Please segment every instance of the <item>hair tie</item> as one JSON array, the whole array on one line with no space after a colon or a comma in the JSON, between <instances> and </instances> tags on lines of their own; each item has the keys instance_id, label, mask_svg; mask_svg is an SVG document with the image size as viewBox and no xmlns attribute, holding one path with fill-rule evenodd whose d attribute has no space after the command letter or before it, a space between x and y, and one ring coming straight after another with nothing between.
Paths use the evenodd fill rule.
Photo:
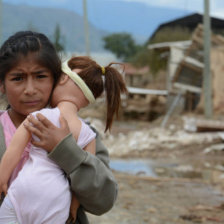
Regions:
<instances>
[{"instance_id":1,"label":"hair tie","mask_svg":"<svg viewBox=\"0 0 224 224\"><path fill-rule=\"evenodd\" d=\"M105 67L101 66L101 70L103 75L105 75Z\"/></svg>"}]
</instances>

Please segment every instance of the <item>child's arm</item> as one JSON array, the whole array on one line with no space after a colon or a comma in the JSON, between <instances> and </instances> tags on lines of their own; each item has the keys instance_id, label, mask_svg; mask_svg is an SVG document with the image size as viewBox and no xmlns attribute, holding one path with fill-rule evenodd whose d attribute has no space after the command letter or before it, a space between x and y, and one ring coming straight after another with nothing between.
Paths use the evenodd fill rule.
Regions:
<instances>
[{"instance_id":1,"label":"child's arm","mask_svg":"<svg viewBox=\"0 0 224 224\"><path fill-rule=\"evenodd\" d=\"M2 158L0 165L0 193L4 191L5 194L7 190L7 184L12 173L16 166L20 160L22 154L31 137L31 134L27 131L22 123L18 128L15 133L13 137Z\"/></svg>"}]
</instances>

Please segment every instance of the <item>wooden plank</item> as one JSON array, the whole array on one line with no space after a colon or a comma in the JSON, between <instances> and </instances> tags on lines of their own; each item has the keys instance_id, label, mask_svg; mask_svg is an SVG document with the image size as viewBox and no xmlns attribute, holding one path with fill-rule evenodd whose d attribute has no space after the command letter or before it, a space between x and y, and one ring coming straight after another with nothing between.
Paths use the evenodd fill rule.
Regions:
<instances>
[{"instance_id":1,"label":"wooden plank","mask_svg":"<svg viewBox=\"0 0 224 224\"><path fill-rule=\"evenodd\" d=\"M168 91L166 90L161 90L149 89L139 88L131 87L127 87L129 93L135 94L150 95L165 95L165 97L168 93Z\"/></svg>"},{"instance_id":2,"label":"wooden plank","mask_svg":"<svg viewBox=\"0 0 224 224\"><path fill-rule=\"evenodd\" d=\"M191 130L187 130L189 131L200 132L215 132L224 131L224 122L216 120L211 120L195 119L194 121L190 120L185 120L185 127L187 127L191 126Z\"/></svg>"}]
</instances>

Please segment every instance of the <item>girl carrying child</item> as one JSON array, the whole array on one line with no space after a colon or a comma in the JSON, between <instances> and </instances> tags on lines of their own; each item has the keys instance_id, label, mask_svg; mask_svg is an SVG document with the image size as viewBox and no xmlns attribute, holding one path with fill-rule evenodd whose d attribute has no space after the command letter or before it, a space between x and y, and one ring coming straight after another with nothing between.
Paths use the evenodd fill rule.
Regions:
<instances>
[{"instance_id":1,"label":"girl carrying child","mask_svg":"<svg viewBox=\"0 0 224 224\"><path fill-rule=\"evenodd\" d=\"M1 90L6 96L9 106L7 111L1 113L0 120L3 130L3 137L1 137L0 154L0 159L5 151L4 142L8 146L16 130L30 113L40 110L48 105L49 99L53 89L60 77L61 72L60 65L60 61L52 45L45 35L28 31L18 32L7 40L0 49L0 74ZM109 168L108 164L109 160L107 151L100 141L99 136L96 136L96 155L93 155L81 149L77 144L75 138L71 135L67 124L63 117L60 120L61 125L58 127L51 123L46 117L37 115L38 120L31 118L28 120L35 126L29 125L25 128L35 134L40 141L32 141L33 145L40 146L48 152L47 156L57 164L65 173L70 182L70 187L78 199L81 205L78 210L76 223L89 223L83 211L86 210L94 214L101 214L107 211L112 207L117 195L117 185L112 173ZM32 146L28 144L10 178L10 184L14 181L19 172L29 159L29 153ZM38 189L42 192L46 189ZM55 204L59 203L55 201Z\"/></svg>"}]
</instances>

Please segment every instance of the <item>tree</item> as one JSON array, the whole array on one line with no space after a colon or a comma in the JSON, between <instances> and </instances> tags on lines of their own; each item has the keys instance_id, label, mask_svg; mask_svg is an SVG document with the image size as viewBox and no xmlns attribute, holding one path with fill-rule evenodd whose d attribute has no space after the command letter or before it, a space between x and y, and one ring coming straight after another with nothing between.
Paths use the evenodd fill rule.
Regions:
<instances>
[{"instance_id":1,"label":"tree","mask_svg":"<svg viewBox=\"0 0 224 224\"><path fill-rule=\"evenodd\" d=\"M135 42L129 33L115 33L107 36L106 36L103 38L104 42L104 48L114 53L117 57L126 61L130 60L131 57L136 54L139 48L139 46L135 44Z\"/></svg>"},{"instance_id":2,"label":"tree","mask_svg":"<svg viewBox=\"0 0 224 224\"><path fill-rule=\"evenodd\" d=\"M55 28L54 34L53 37L53 43L57 52L59 52L64 51L64 47L62 43L61 42L62 37L61 32L61 30L59 24L57 24Z\"/></svg>"}]
</instances>

